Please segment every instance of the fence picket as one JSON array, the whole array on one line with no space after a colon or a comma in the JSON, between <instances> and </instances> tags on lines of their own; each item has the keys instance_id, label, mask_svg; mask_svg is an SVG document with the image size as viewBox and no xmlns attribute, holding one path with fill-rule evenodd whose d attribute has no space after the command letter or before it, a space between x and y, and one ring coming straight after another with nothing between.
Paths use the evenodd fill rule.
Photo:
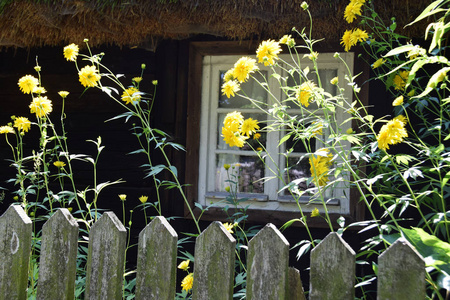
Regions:
<instances>
[{"instance_id":1,"label":"fence picket","mask_svg":"<svg viewBox=\"0 0 450 300\"><path fill-rule=\"evenodd\" d=\"M113 212L105 212L99 220L91 227L89 241L86 282L85 299L96 299L101 300L106 299L111 300L118 299L122 299L123 270L124 266L124 257L126 245L126 239L127 233L125 228Z\"/></svg>"},{"instance_id":2,"label":"fence picket","mask_svg":"<svg viewBox=\"0 0 450 300\"><path fill-rule=\"evenodd\" d=\"M426 299L426 292L425 277L426 279L425 263L423 259L411 245L408 241L400 238L378 257L378 288L377 299L381 300L396 299L394 300Z\"/></svg>"},{"instance_id":3,"label":"fence picket","mask_svg":"<svg viewBox=\"0 0 450 300\"><path fill-rule=\"evenodd\" d=\"M232 236L220 222L213 222L196 238L195 253L195 258L194 281L192 295L192 299L232 299L233 294L235 259L235 249L236 241Z\"/></svg>"},{"instance_id":4,"label":"fence picket","mask_svg":"<svg viewBox=\"0 0 450 300\"><path fill-rule=\"evenodd\" d=\"M288 290L288 272L289 250L289 243L285 238L273 224L267 224L264 228L255 235L250 241L248 247L247 280L247 299L256 299L260 300L269 299L278 300L283 299L287 299Z\"/></svg>"},{"instance_id":5,"label":"fence picket","mask_svg":"<svg viewBox=\"0 0 450 300\"><path fill-rule=\"evenodd\" d=\"M26 299L27 295L28 271L28 266L31 248L32 221L30 219L19 205L11 205L7 210L0 218L0 292L0 300L20 299Z\"/></svg>"},{"instance_id":6,"label":"fence picket","mask_svg":"<svg viewBox=\"0 0 450 300\"><path fill-rule=\"evenodd\" d=\"M291 267L289 267L289 280L288 299L297 300L306 300L305 295L304 297L304 292L301 279L299 270L295 268Z\"/></svg>"},{"instance_id":7,"label":"fence picket","mask_svg":"<svg viewBox=\"0 0 450 300\"><path fill-rule=\"evenodd\" d=\"M176 269L177 245L178 235L164 217L158 216L149 224L143 229L139 235L137 268L136 283L136 299L174 299L176 288Z\"/></svg>"},{"instance_id":8,"label":"fence picket","mask_svg":"<svg viewBox=\"0 0 450 300\"><path fill-rule=\"evenodd\" d=\"M310 299L327 299L331 300L336 299L354 299L355 262L355 252L337 233L333 232L327 235L311 252L310 261Z\"/></svg>"},{"instance_id":9,"label":"fence picket","mask_svg":"<svg viewBox=\"0 0 450 300\"><path fill-rule=\"evenodd\" d=\"M74 299L74 295L76 272L77 246L78 240L78 224L67 209L63 208L57 210L55 214L43 225L42 233L39 275L37 290L37 299Z\"/></svg>"}]
</instances>

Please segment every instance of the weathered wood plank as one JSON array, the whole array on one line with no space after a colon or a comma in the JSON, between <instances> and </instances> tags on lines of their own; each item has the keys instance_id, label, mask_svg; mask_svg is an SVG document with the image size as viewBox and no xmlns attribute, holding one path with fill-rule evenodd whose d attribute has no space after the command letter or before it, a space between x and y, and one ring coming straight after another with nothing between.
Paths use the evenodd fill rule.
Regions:
<instances>
[{"instance_id":1,"label":"weathered wood plank","mask_svg":"<svg viewBox=\"0 0 450 300\"><path fill-rule=\"evenodd\" d=\"M195 253L194 278L193 287L193 299L232 299L233 295L235 256L234 257L236 241L233 237L220 222L214 222L196 238Z\"/></svg>"},{"instance_id":2,"label":"weathered wood plank","mask_svg":"<svg viewBox=\"0 0 450 300\"><path fill-rule=\"evenodd\" d=\"M20 299L19 300L27 298L28 266L30 257L31 245L32 223L30 219L19 205L11 205L0 218L0 300Z\"/></svg>"},{"instance_id":3,"label":"weathered wood plank","mask_svg":"<svg viewBox=\"0 0 450 300\"><path fill-rule=\"evenodd\" d=\"M63 208L58 210L44 225L42 231L39 277L37 289L37 299L47 300L48 299L74 299L74 294L76 274L77 247L78 241L78 224L67 209Z\"/></svg>"},{"instance_id":4,"label":"weathered wood plank","mask_svg":"<svg viewBox=\"0 0 450 300\"><path fill-rule=\"evenodd\" d=\"M149 224L143 229L139 235L138 250L137 273L136 278L136 299L174 299L176 290L176 269L177 245L178 235L164 217L158 216Z\"/></svg>"},{"instance_id":5,"label":"weathered wood plank","mask_svg":"<svg viewBox=\"0 0 450 300\"><path fill-rule=\"evenodd\" d=\"M287 290L288 280L289 243L285 238L273 224L268 224L250 240L248 247L247 280L247 299L261 300L268 299L277 300L288 299Z\"/></svg>"},{"instance_id":6,"label":"weathered wood plank","mask_svg":"<svg viewBox=\"0 0 450 300\"><path fill-rule=\"evenodd\" d=\"M304 297L304 292L301 279L300 276L300 272L296 268L290 267L289 268L289 277L288 294L288 298L286 299L299 300L306 300L305 295Z\"/></svg>"},{"instance_id":7,"label":"weathered wood plank","mask_svg":"<svg viewBox=\"0 0 450 300\"><path fill-rule=\"evenodd\" d=\"M382 253L378 258L377 299L382 300L386 300L390 299L394 300L426 299L426 292L425 277L426 279L425 263L419 253L412 247L410 243L403 239L399 239Z\"/></svg>"},{"instance_id":8,"label":"weathered wood plank","mask_svg":"<svg viewBox=\"0 0 450 300\"><path fill-rule=\"evenodd\" d=\"M89 242L87 268L85 296L85 299L96 299L101 300L105 299L112 300L117 299L122 299L122 291L124 264L124 257L126 245L126 239L127 233L124 226L113 212L105 212L99 220L92 226L89 237Z\"/></svg>"},{"instance_id":9,"label":"weathered wood plank","mask_svg":"<svg viewBox=\"0 0 450 300\"><path fill-rule=\"evenodd\" d=\"M336 233L332 232L327 235L325 239L321 242L311 251L310 264L310 293L309 297L311 300L318 299L327 299L331 300L336 299L354 299L355 262L355 253L347 243Z\"/></svg>"}]
</instances>

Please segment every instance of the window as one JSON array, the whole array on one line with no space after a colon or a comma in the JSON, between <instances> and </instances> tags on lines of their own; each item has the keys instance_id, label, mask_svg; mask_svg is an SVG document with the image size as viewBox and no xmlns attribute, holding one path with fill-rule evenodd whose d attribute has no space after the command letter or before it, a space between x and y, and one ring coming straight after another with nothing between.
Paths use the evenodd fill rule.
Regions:
<instances>
[{"instance_id":1,"label":"window","mask_svg":"<svg viewBox=\"0 0 450 300\"><path fill-rule=\"evenodd\" d=\"M241 196L249 196L248 221L281 225L292 219L300 217L299 210L289 195L277 192L283 183L273 180L264 183L256 182L255 178L268 176L267 169L255 162L255 156L252 152L246 149L220 148L224 146L221 135L221 120L227 111L241 110L245 118L251 117L252 113L258 115L259 111L251 107L242 108L243 102L237 97L231 99L230 103L220 102L221 73L229 69L242 56L254 57L258 43L247 41L232 42L215 41L189 42L189 59L188 80L186 103L186 158L185 181L189 186L186 190L191 209L200 214L197 205L207 206L212 202L220 202L228 194L222 190L225 186L223 180L223 163L233 163L229 157L233 157L235 162L250 163L253 159L255 172L243 174L246 179L242 184ZM336 224L336 219L343 215L349 222L364 220L364 206L359 203L359 194L356 189L345 187L340 189L335 189L329 199L330 219ZM329 77L336 73L343 82L344 66L332 57L336 49L341 49L338 44L334 45L329 43L316 48L320 54L319 67L323 75ZM342 53L341 55L355 74L360 74L356 79L357 84L361 87L360 98L367 106L369 87L362 84L367 80L370 69L367 65L357 63L357 53ZM277 147L280 134L274 134L260 137L267 147L271 147L273 154L283 153L285 146ZM226 220L227 216L220 207L210 207L202 216L202 220ZM303 164L297 165L289 175L302 176L309 173L309 163L306 159ZM308 204L310 197L303 197L300 202L304 211L309 211L318 206L314 204ZM325 227L329 226L320 218L311 218L307 223L314 227ZM298 161L297 157L301 157L302 150L297 145L287 162ZM260 93L250 85L244 89ZM280 154L277 164L281 164L284 158ZM185 206L185 216L189 218L189 210ZM321 148L321 141L317 140L316 148ZM352 94L348 90L346 96L351 98ZM288 140L288 148L292 146L292 142ZM264 193L254 193L262 189ZM252 169L246 166L247 172ZM293 225L302 226L298 222ZM362 166L361 173L365 170ZM264 93L259 96L265 97Z\"/></svg>"},{"instance_id":2,"label":"window","mask_svg":"<svg viewBox=\"0 0 450 300\"><path fill-rule=\"evenodd\" d=\"M291 211L299 209L289 193L279 191L288 182L302 177L306 178L311 176L308 158L304 156L306 151L301 145L290 140L278 147L278 142L284 135L283 131L261 133L260 141L272 158L263 162L253 150L258 148L258 141L249 139L248 144L241 148L227 146L221 135L221 128L226 114L235 111L239 111L247 118L256 119L264 123L270 122L265 114L247 100L239 97L229 98L221 94L221 87L224 73L230 69L241 56L207 56L203 57L202 98L201 110L200 143L199 179L198 202L204 206L213 203L220 204L227 194L225 187L229 185L226 171L223 166L229 164L236 167L228 171L233 172L238 183L239 197L248 198L242 205L248 205L254 209ZM336 95L336 86L329 83L333 77L338 76L343 81L346 67L330 54L321 54L319 61L319 76L326 91L332 94ZM349 214L349 187L342 181L338 186L326 193L330 213ZM252 79L241 85L241 89L252 98L271 105L271 96ZM276 80L271 76L269 67L261 70L268 81L271 91L279 94L275 96L281 99L282 92ZM263 180L263 178L275 176L272 171L277 166L289 166L289 171L284 174L284 181L277 179ZM300 200L306 211L313 209L315 205L310 196L302 196ZM327 138L328 133L324 131L321 136L315 139L313 151L323 147L322 141ZM345 60L353 63L353 54L341 53ZM302 66L313 68L310 60L306 59ZM345 117L341 111L337 124L343 123ZM300 182L298 189L306 189L306 182ZM351 126L347 121L342 126L344 131ZM290 108L289 113L295 114L301 111ZM351 90L347 89L347 97L351 98ZM295 85L291 77L291 86ZM293 150L286 155L288 149ZM282 77L289 75L281 73ZM309 106L313 109L314 103ZM286 55L285 60L290 59Z\"/></svg>"}]
</instances>

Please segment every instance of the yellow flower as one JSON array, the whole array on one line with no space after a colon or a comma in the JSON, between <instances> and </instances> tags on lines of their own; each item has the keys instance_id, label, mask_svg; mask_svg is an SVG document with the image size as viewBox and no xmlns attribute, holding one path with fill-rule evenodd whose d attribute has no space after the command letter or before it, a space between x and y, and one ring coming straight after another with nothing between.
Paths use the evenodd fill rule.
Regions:
<instances>
[{"instance_id":1,"label":"yellow flower","mask_svg":"<svg viewBox=\"0 0 450 300\"><path fill-rule=\"evenodd\" d=\"M404 100L403 96L402 95L398 97L393 101L392 105L394 106L398 106L403 104Z\"/></svg>"},{"instance_id":2,"label":"yellow flower","mask_svg":"<svg viewBox=\"0 0 450 300\"><path fill-rule=\"evenodd\" d=\"M227 231L231 234L233 234L233 230L234 226L233 224L226 222L228 223L223 223L223 225Z\"/></svg>"},{"instance_id":3,"label":"yellow flower","mask_svg":"<svg viewBox=\"0 0 450 300\"><path fill-rule=\"evenodd\" d=\"M257 133L256 132L253 136L253 139L258 140L261 136L261 134Z\"/></svg>"},{"instance_id":4,"label":"yellow flower","mask_svg":"<svg viewBox=\"0 0 450 300\"><path fill-rule=\"evenodd\" d=\"M400 71L399 74L395 75L394 80L393 78L393 83L395 90L404 90L408 79L409 73L409 71Z\"/></svg>"},{"instance_id":5,"label":"yellow flower","mask_svg":"<svg viewBox=\"0 0 450 300\"><path fill-rule=\"evenodd\" d=\"M378 60L373 63L372 68L375 69L379 67L385 63L386 61L385 59L381 58L378 59Z\"/></svg>"},{"instance_id":6,"label":"yellow flower","mask_svg":"<svg viewBox=\"0 0 450 300\"><path fill-rule=\"evenodd\" d=\"M284 35L279 41L280 44L285 44L289 47L291 48L295 46L295 40L290 36L292 35Z\"/></svg>"},{"instance_id":7,"label":"yellow flower","mask_svg":"<svg viewBox=\"0 0 450 300\"><path fill-rule=\"evenodd\" d=\"M347 53L353 45L354 45L351 40L352 31L351 30L347 30L345 31L340 43L341 44L344 46L344 49Z\"/></svg>"},{"instance_id":8,"label":"yellow flower","mask_svg":"<svg viewBox=\"0 0 450 300\"><path fill-rule=\"evenodd\" d=\"M352 45L356 45L357 42L363 42L368 39L368 35L366 31L358 28L356 29L354 29L350 37L350 41Z\"/></svg>"},{"instance_id":9,"label":"yellow flower","mask_svg":"<svg viewBox=\"0 0 450 300\"><path fill-rule=\"evenodd\" d=\"M314 208L311 213L311 217L316 217L320 215L318 208Z\"/></svg>"},{"instance_id":10,"label":"yellow flower","mask_svg":"<svg viewBox=\"0 0 450 300\"><path fill-rule=\"evenodd\" d=\"M232 131L235 132L239 131L239 129L241 125L244 121L244 119L241 113L236 111L233 112L229 113L228 113L225 118L223 122L224 126L228 128Z\"/></svg>"},{"instance_id":11,"label":"yellow flower","mask_svg":"<svg viewBox=\"0 0 450 300\"><path fill-rule=\"evenodd\" d=\"M265 66L273 65L274 64L274 60L278 59L278 55L281 51L281 49L278 42L276 42L273 40L266 40L268 41L263 41L258 48L256 52L258 58L258 62L261 63L263 62Z\"/></svg>"},{"instance_id":12,"label":"yellow flower","mask_svg":"<svg viewBox=\"0 0 450 300\"><path fill-rule=\"evenodd\" d=\"M13 133L14 135L14 129L10 126L0 126L0 134L4 134Z\"/></svg>"},{"instance_id":13,"label":"yellow flower","mask_svg":"<svg viewBox=\"0 0 450 300\"><path fill-rule=\"evenodd\" d=\"M303 106L308 107L312 98L312 92L315 85L313 82L309 81L302 83L296 92L296 98Z\"/></svg>"},{"instance_id":14,"label":"yellow flower","mask_svg":"<svg viewBox=\"0 0 450 300\"><path fill-rule=\"evenodd\" d=\"M398 120L405 124L406 126L407 122L407 118L406 117L402 115L399 115L395 117L394 120Z\"/></svg>"},{"instance_id":15,"label":"yellow flower","mask_svg":"<svg viewBox=\"0 0 450 300\"><path fill-rule=\"evenodd\" d=\"M31 113L35 113L38 118L44 117L51 112L52 112L52 102L45 95L44 97L40 96L35 98L34 98L32 102L29 106L30 110Z\"/></svg>"},{"instance_id":16,"label":"yellow flower","mask_svg":"<svg viewBox=\"0 0 450 300\"><path fill-rule=\"evenodd\" d=\"M126 102L126 104L132 103L133 105L137 104L140 100L141 99L141 95L139 93L138 95L139 91L136 87L132 87L125 89L121 97L122 101Z\"/></svg>"},{"instance_id":17,"label":"yellow flower","mask_svg":"<svg viewBox=\"0 0 450 300\"><path fill-rule=\"evenodd\" d=\"M36 94L42 94L46 93L46 89L43 87L35 87L32 92Z\"/></svg>"},{"instance_id":18,"label":"yellow flower","mask_svg":"<svg viewBox=\"0 0 450 300\"><path fill-rule=\"evenodd\" d=\"M252 133L256 133L256 130L260 128L258 125L258 121L251 118L247 118L243 123L241 129L242 134L246 135L248 138Z\"/></svg>"},{"instance_id":19,"label":"yellow flower","mask_svg":"<svg viewBox=\"0 0 450 300\"><path fill-rule=\"evenodd\" d=\"M139 197L140 202L143 204L145 204L147 202L148 198L148 196L141 195L143 196Z\"/></svg>"},{"instance_id":20,"label":"yellow flower","mask_svg":"<svg viewBox=\"0 0 450 300\"><path fill-rule=\"evenodd\" d=\"M64 57L68 61L75 61L77 57L79 52L79 47L75 44L73 43L69 45L65 47L64 47L63 51Z\"/></svg>"},{"instance_id":21,"label":"yellow flower","mask_svg":"<svg viewBox=\"0 0 450 300\"><path fill-rule=\"evenodd\" d=\"M405 128L406 122L406 118L401 115L389 121L381 127L380 131L377 137L378 144L378 148L384 150L389 149L389 145L394 145L402 142L404 138L408 136L407 132Z\"/></svg>"},{"instance_id":22,"label":"yellow flower","mask_svg":"<svg viewBox=\"0 0 450 300\"><path fill-rule=\"evenodd\" d=\"M307 58L313 61L317 59L319 54L318 52L312 52L309 54L305 54L304 57L308 57Z\"/></svg>"},{"instance_id":23,"label":"yellow flower","mask_svg":"<svg viewBox=\"0 0 450 300\"><path fill-rule=\"evenodd\" d=\"M234 97L235 95L240 89L238 82L235 80L228 80L230 81L225 81L223 85L222 86L222 93L228 97L226 98L230 98L230 96Z\"/></svg>"},{"instance_id":24,"label":"yellow flower","mask_svg":"<svg viewBox=\"0 0 450 300\"><path fill-rule=\"evenodd\" d=\"M66 164L64 162L60 161L56 161L52 164L58 168L63 168Z\"/></svg>"},{"instance_id":25,"label":"yellow flower","mask_svg":"<svg viewBox=\"0 0 450 300\"><path fill-rule=\"evenodd\" d=\"M352 128L350 128L346 130L347 135L348 134L352 134L354 132Z\"/></svg>"},{"instance_id":26,"label":"yellow flower","mask_svg":"<svg viewBox=\"0 0 450 300\"><path fill-rule=\"evenodd\" d=\"M336 85L338 84L338 77L335 77L331 79L330 82L331 84Z\"/></svg>"},{"instance_id":27,"label":"yellow flower","mask_svg":"<svg viewBox=\"0 0 450 300\"><path fill-rule=\"evenodd\" d=\"M242 57L235 63L232 74L234 78L236 78L240 83L244 82L248 79L250 74L257 70L256 61L257 60L247 57Z\"/></svg>"},{"instance_id":28,"label":"yellow flower","mask_svg":"<svg viewBox=\"0 0 450 300\"><path fill-rule=\"evenodd\" d=\"M222 127L222 135L224 139L225 142L231 147L235 146L239 147L243 147L246 138L248 137L243 136L237 131L233 131L231 130L227 127Z\"/></svg>"},{"instance_id":29,"label":"yellow flower","mask_svg":"<svg viewBox=\"0 0 450 300\"><path fill-rule=\"evenodd\" d=\"M39 80L33 76L31 75L25 75L19 79L18 84L21 91L22 92L25 94L30 94L34 89L34 88L38 86L39 82Z\"/></svg>"},{"instance_id":30,"label":"yellow flower","mask_svg":"<svg viewBox=\"0 0 450 300\"><path fill-rule=\"evenodd\" d=\"M311 155L311 156L309 160L310 164L310 168L311 176L313 177L313 181L316 186L325 186L328 181L328 175L329 169L331 165L332 154L328 152L328 150L323 148L318 150L318 151L327 153L327 155L325 156L317 155L319 156Z\"/></svg>"},{"instance_id":31,"label":"yellow flower","mask_svg":"<svg viewBox=\"0 0 450 300\"><path fill-rule=\"evenodd\" d=\"M233 76L234 70L235 69L231 69L229 70L224 74L223 81L226 82L230 81L234 79L234 74Z\"/></svg>"},{"instance_id":32,"label":"yellow flower","mask_svg":"<svg viewBox=\"0 0 450 300\"><path fill-rule=\"evenodd\" d=\"M132 82L133 81L137 83L140 83L142 81L142 77L136 77L132 78Z\"/></svg>"},{"instance_id":33,"label":"yellow flower","mask_svg":"<svg viewBox=\"0 0 450 300\"><path fill-rule=\"evenodd\" d=\"M24 132L28 132L31 126L31 122L25 117L16 117L14 121L14 127L15 127L20 131Z\"/></svg>"},{"instance_id":34,"label":"yellow flower","mask_svg":"<svg viewBox=\"0 0 450 300\"><path fill-rule=\"evenodd\" d=\"M98 73L97 67L93 66L89 66L89 65L82 68L79 72L79 80L84 87L94 87L98 85L98 81L99 81L101 77Z\"/></svg>"},{"instance_id":35,"label":"yellow flower","mask_svg":"<svg viewBox=\"0 0 450 300\"><path fill-rule=\"evenodd\" d=\"M119 197L121 201L125 201L127 197L127 195L125 194L119 194L118 197Z\"/></svg>"},{"instance_id":36,"label":"yellow flower","mask_svg":"<svg viewBox=\"0 0 450 300\"><path fill-rule=\"evenodd\" d=\"M158 84L158 80L153 80L152 83L153 85L157 86Z\"/></svg>"},{"instance_id":37,"label":"yellow flower","mask_svg":"<svg viewBox=\"0 0 450 300\"><path fill-rule=\"evenodd\" d=\"M361 15L361 7L364 4L358 1L351 1L347 6L344 13L344 18L348 23L352 23L356 17L357 15Z\"/></svg>"},{"instance_id":38,"label":"yellow flower","mask_svg":"<svg viewBox=\"0 0 450 300\"><path fill-rule=\"evenodd\" d=\"M186 260L182 261L178 266L178 269L180 269L184 271L186 271L189 267L190 260Z\"/></svg>"},{"instance_id":39,"label":"yellow flower","mask_svg":"<svg viewBox=\"0 0 450 300\"><path fill-rule=\"evenodd\" d=\"M182 290L189 292L192 289L193 285L193 273L190 273L183 279L181 284Z\"/></svg>"},{"instance_id":40,"label":"yellow flower","mask_svg":"<svg viewBox=\"0 0 450 300\"><path fill-rule=\"evenodd\" d=\"M263 151L263 148L262 147L258 147L257 146L256 151L261 152L259 151Z\"/></svg>"},{"instance_id":41,"label":"yellow flower","mask_svg":"<svg viewBox=\"0 0 450 300\"><path fill-rule=\"evenodd\" d=\"M67 97L69 94L69 92L67 91L59 91L58 93L63 99Z\"/></svg>"},{"instance_id":42,"label":"yellow flower","mask_svg":"<svg viewBox=\"0 0 450 300\"><path fill-rule=\"evenodd\" d=\"M230 164L224 164L224 166L223 166L225 170L227 170L231 167Z\"/></svg>"}]
</instances>

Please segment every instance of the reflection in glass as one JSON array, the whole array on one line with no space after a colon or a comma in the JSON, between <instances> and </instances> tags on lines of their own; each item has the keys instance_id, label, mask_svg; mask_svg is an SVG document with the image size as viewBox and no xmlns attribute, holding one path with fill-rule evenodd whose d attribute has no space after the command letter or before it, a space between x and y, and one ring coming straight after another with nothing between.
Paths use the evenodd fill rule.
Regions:
<instances>
[{"instance_id":1,"label":"reflection in glass","mask_svg":"<svg viewBox=\"0 0 450 300\"><path fill-rule=\"evenodd\" d=\"M234 184L238 184L238 191L242 193L264 193L264 182L261 180L264 176L264 163L256 156L247 156L228 154L218 154L216 158L216 168L215 191L225 191L225 187L230 186ZM224 167L224 164L232 165L228 171L228 175ZM228 180L234 181L230 183Z\"/></svg>"}]
</instances>

